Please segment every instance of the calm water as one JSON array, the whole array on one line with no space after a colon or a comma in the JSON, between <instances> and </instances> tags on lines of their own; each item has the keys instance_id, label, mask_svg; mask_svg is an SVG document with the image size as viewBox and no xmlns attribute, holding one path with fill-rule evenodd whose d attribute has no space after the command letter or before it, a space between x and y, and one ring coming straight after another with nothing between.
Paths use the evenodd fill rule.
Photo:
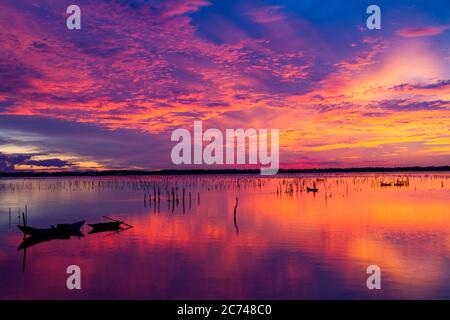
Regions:
<instances>
[{"instance_id":1,"label":"calm water","mask_svg":"<svg viewBox=\"0 0 450 320\"><path fill-rule=\"evenodd\" d=\"M39 298L196 299L200 298L215 299L313 299L341 298L362 299L395 298L450 298L450 173L417 174L308 175L283 175L270 178L255 176L205 176L66 178L30 179L0 179L0 298ZM18 250L24 235L17 229L19 209L23 211L27 204L28 226L47 227L53 224L84 220L88 223L104 222L103 215L127 221L135 227L125 231L88 234L91 228L86 225L82 228L85 237L43 242L23 250ZM70 291L66 287L66 267L74 264L81 267L83 289ZM368 290L366 286L366 268L373 264L380 266L382 274L382 290ZM381 187L380 183L398 180L406 181L410 185ZM319 189L318 193L306 192L306 186L312 186L315 181ZM153 185L160 193L160 201L154 201ZM179 197L172 201L172 188ZM236 197L238 205L234 216ZM9 207L12 213L9 221Z\"/></svg>"}]
</instances>

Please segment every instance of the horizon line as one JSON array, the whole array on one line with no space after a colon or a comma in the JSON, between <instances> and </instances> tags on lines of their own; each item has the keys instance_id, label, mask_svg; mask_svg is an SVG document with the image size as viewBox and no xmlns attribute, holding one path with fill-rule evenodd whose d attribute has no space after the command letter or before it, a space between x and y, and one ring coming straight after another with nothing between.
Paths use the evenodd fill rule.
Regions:
<instances>
[{"instance_id":1,"label":"horizon line","mask_svg":"<svg viewBox=\"0 0 450 320\"><path fill-rule=\"evenodd\" d=\"M196 175L219 174L259 174L260 169L166 169L150 170L128 169L94 170L72 171L24 171L0 172L0 177L11 177L56 176L99 176L132 175L187 175L192 174ZM443 166L412 166L390 167L372 167L326 168L320 168L298 169L296 168L282 169L277 170L279 174L288 173L342 173L385 172L427 172L450 171L450 164Z\"/></svg>"}]
</instances>

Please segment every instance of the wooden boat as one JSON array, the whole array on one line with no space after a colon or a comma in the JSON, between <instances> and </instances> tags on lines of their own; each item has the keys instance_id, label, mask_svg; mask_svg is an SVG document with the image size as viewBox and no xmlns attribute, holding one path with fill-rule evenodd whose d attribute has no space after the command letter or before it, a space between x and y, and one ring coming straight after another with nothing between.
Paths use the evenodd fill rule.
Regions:
<instances>
[{"instance_id":1,"label":"wooden boat","mask_svg":"<svg viewBox=\"0 0 450 320\"><path fill-rule=\"evenodd\" d=\"M318 188L316 187L311 187L313 188L307 187L307 192L318 192Z\"/></svg>"},{"instance_id":2,"label":"wooden boat","mask_svg":"<svg viewBox=\"0 0 450 320\"><path fill-rule=\"evenodd\" d=\"M108 222L91 224L87 224L93 229L88 233L91 234L101 232L112 231L116 231L118 232L126 230L131 228L134 227L128 224L123 221L116 220L106 216L102 216L106 219L111 220ZM123 228L122 225L126 226L126 228Z\"/></svg>"},{"instance_id":3,"label":"wooden boat","mask_svg":"<svg viewBox=\"0 0 450 320\"><path fill-rule=\"evenodd\" d=\"M407 181L397 180L394 184L394 186L408 186L409 184L409 182Z\"/></svg>"},{"instance_id":4,"label":"wooden boat","mask_svg":"<svg viewBox=\"0 0 450 320\"><path fill-rule=\"evenodd\" d=\"M59 236L64 237L65 235L73 233L79 231L82 226L84 225L85 221L81 221L73 224L59 224L50 228L44 229L34 228L26 226L22 226L18 225L18 228L23 232L28 235L35 236L52 236L57 237Z\"/></svg>"},{"instance_id":5,"label":"wooden boat","mask_svg":"<svg viewBox=\"0 0 450 320\"><path fill-rule=\"evenodd\" d=\"M393 184L391 182L387 183L385 182L381 182L380 185L382 187L390 186Z\"/></svg>"},{"instance_id":6,"label":"wooden boat","mask_svg":"<svg viewBox=\"0 0 450 320\"><path fill-rule=\"evenodd\" d=\"M104 231L113 231L120 230L121 228L122 221L113 221L111 222L99 223L91 224L87 224L94 229L89 232L90 233L92 233Z\"/></svg>"}]
</instances>

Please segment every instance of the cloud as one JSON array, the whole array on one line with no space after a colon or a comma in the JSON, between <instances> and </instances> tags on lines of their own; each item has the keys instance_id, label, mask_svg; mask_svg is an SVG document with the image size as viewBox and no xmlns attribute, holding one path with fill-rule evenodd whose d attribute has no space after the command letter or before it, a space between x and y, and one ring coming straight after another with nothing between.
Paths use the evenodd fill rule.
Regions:
<instances>
[{"instance_id":1,"label":"cloud","mask_svg":"<svg viewBox=\"0 0 450 320\"><path fill-rule=\"evenodd\" d=\"M27 160L31 157L27 155L22 155L6 154L0 153L0 171L3 172L10 172L15 170L15 165Z\"/></svg>"},{"instance_id":2,"label":"cloud","mask_svg":"<svg viewBox=\"0 0 450 320\"><path fill-rule=\"evenodd\" d=\"M73 165L70 161L67 161L55 158L48 159L42 160L34 160L33 158L37 154L6 154L0 153L0 172L11 172L16 170L16 165L22 165L40 167L53 167L60 168Z\"/></svg>"},{"instance_id":3,"label":"cloud","mask_svg":"<svg viewBox=\"0 0 450 320\"><path fill-rule=\"evenodd\" d=\"M417 101L405 99L398 99L396 100L386 100L378 102L379 107L388 110L400 112L416 111L427 110L429 111L434 110L444 110L450 106L450 101L437 100L431 101Z\"/></svg>"},{"instance_id":4,"label":"cloud","mask_svg":"<svg viewBox=\"0 0 450 320\"><path fill-rule=\"evenodd\" d=\"M47 167L57 167L59 168L67 166L71 166L73 164L69 161L67 161L55 158L51 158L53 159L38 160L34 160L30 159L20 164L23 164L32 166Z\"/></svg>"},{"instance_id":5,"label":"cloud","mask_svg":"<svg viewBox=\"0 0 450 320\"><path fill-rule=\"evenodd\" d=\"M36 116L9 116L3 115L0 119L0 139L4 134L7 140L10 132L15 132L15 140L11 143L24 146L31 145L42 152L35 154L3 159L9 163L42 166L71 166L75 169L83 168L83 162L93 162L101 164L105 168L134 168L157 169L170 164L170 152L172 145L170 134L162 133L158 135L153 135L135 130L125 129L110 130L100 125L92 123L81 123ZM48 157L50 159L42 159L48 154L60 154L66 158L71 157L73 161L62 161ZM34 159L30 157L39 155L39 159Z\"/></svg>"},{"instance_id":6,"label":"cloud","mask_svg":"<svg viewBox=\"0 0 450 320\"><path fill-rule=\"evenodd\" d=\"M122 1L116 2L83 5L90 34L69 33L58 25L51 23L44 29L31 28L27 23L31 21L36 24L44 23L44 18L31 7L26 11L19 10L14 3L7 3L8 13L16 17L17 23L12 30L6 25L0 39L4 50L0 52L9 58L4 75L4 92L17 103L1 110L5 113L13 114L49 116L70 121L97 122L110 128L136 128L153 132L165 130L169 127L188 125L193 117L185 116L189 111L207 118L216 116L231 109L253 108L257 105L282 104L282 96L309 91L315 84L310 78L319 79L329 73L322 64L314 66L315 52L307 55L299 48L305 29L294 34L285 31L290 25L285 23L283 32L270 31L262 38L252 38L239 29L245 35L241 41L229 43L214 43L200 36L196 26L183 14L195 11L210 3L205 1L168 1L152 3L145 1ZM279 7L262 9L265 14L278 13ZM223 34L230 33L221 22L219 27L214 29ZM55 14L53 3L47 3L46 10ZM17 33L22 40L17 44L12 40Z\"/></svg>"},{"instance_id":7,"label":"cloud","mask_svg":"<svg viewBox=\"0 0 450 320\"><path fill-rule=\"evenodd\" d=\"M398 36L410 38L417 37L422 37L433 36L441 34L445 31L450 28L450 26L448 25L445 25L441 26L431 26L412 28L403 28L401 29L396 32Z\"/></svg>"},{"instance_id":8,"label":"cloud","mask_svg":"<svg viewBox=\"0 0 450 320\"><path fill-rule=\"evenodd\" d=\"M10 107L15 105L15 101L13 100L2 100L4 101L0 101L0 112L6 112L9 108Z\"/></svg>"},{"instance_id":9,"label":"cloud","mask_svg":"<svg viewBox=\"0 0 450 320\"><path fill-rule=\"evenodd\" d=\"M281 6L265 6L267 7L255 8L251 9L248 13L249 16L252 21L259 24L266 24L276 22L284 19L285 17L284 15L280 13L280 10L284 8Z\"/></svg>"},{"instance_id":10,"label":"cloud","mask_svg":"<svg viewBox=\"0 0 450 320\"><path fill-rule=\"evenodd\" d=\"M392 89L401 91L406 90L414 91L415 90L424 90L445 89L449 91L450 91L450 80L440 80L433 83L425 84L402 84L394 86Z\"/></svg>"},{"instance_id":11,"label":"cloud","mask_svg":"<svg viewBox=\"0 0 450 320\"><path fill-rule=\"evenodd\" d=\"M33 88L32 81L43 76L40 72L23 64L7 60L0 52L0 79L2 79L0 82L0 93L4 93L11 94L20 93L27 89Z\"/></svg>"},{"instance_id":12,"label":"cloud","mask_svg":"<svg viewBox=\"0 0 450 320\"><path fill-rule=\"evenodd\" d=\"M163 1L164 16L176 16L183 15L196 12L202 7L211 5L210 1L202 0L173 0L169 1Z\"/></svg>"},{"instance_id":13,"label":"cloud","mask_svg":"<svg viewBox=\"0 0 450 320\"><path fill-rule=\"evenodd\" d=\"M409 131L412 122L425 122L432 131L448 131L441 120L447 117L448 83L448 72L441 54L448 55L448 43L438 38L427 39L430 45L417 41L399 41L395 35L371 36L352 27L346 7L330 5L330 10L338 10L331 20L304 4L280 6L267 6L254 2L236 4L232 1L211 2L203 0L181 1L144 0L82 1L83 27L79 32L70 32L60 23L61 7L56 1L42 0L41 6L33 6L31 0L1 2L0 35L0 117L0 138L15 138L10 149L41 150L44 156L32 160L59 159L72 161L73 169L85 162L94 162L103 168L153 168L170 167L170 131L180 127L191 128L193 120L205 120L205 127L213 125L219 128L283 128L282 150L293 161L307 152L314 161L333 161L341 155L366 157L366 151L376 145L415 139ZM336 154L324 154L308 146L319 141L326 142L322 149L340 149ZM349 141L348 136L356 136L357 140ZM396 130L386 132L387 126Z\"/></svg>"}]
</instances>

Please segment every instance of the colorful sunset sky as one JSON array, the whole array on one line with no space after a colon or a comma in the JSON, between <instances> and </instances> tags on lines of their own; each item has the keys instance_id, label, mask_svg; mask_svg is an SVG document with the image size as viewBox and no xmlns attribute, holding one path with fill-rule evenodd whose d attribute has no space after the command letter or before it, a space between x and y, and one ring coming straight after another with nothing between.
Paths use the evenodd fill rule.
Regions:
<instances>
[{"instance_id":1,"label":"colorful sunset sky","mask_svg":"<svg viewBox=\"0 0 450 320\"><path fill-rule=\"evenodd\" d=\"M204 128L278 128L280 132L280 161L283 168L449 165L450 161L450 4L449 0L421 1L306 1L239 1L177 0L163 1L3 0L0 4L0 171L29 170L155 169L174 168L169 155L174 143L170 141L171 132L178 127L192 130L194 121L202 119ZM66 25L66 7L76 3L81 9L81 30L67 30ZM366 7L376 3L381 9L381 30L368 30Z\"/></svg>"}]
</instances>

